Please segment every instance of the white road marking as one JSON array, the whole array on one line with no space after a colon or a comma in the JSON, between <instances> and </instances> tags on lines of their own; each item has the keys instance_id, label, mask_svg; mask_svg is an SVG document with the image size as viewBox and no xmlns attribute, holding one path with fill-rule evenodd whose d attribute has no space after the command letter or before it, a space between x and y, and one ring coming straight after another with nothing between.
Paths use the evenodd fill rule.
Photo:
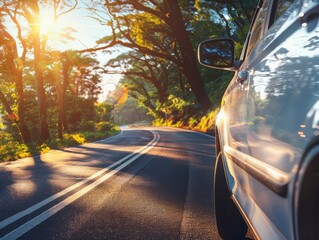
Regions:
<instances>
[{"instance_id":1,"label":"white road marking","mask_svg":"<svg viewBox=\"0 0 319 240\"><path fill-rule=\"evenodd\" d=\"M89 177L69 187L38 203L4 220L0 222L0 229L2 229L10 224L27 215L33 212L64 195L70 192L88 182L96 178L113 167L121 163L129 158L135 154L141 151L145 148L145 146L123 158L109 166L103 169L102 169ZM112 139L121 135L122 131L121 132L118 136L112 137ZM105 139L108 140L110 139Z\"/></svg>"},{"instance_id":2,"label":"white road marking","mask_svg":"<svg viewBox=\"0 0 319 240\"><path fill-rule=\"evenodd\" d=\"M103 176L87 186L83 188L69 197L63 200L52 207L19 227L6 235L0 239L7 240L16 239L18 238L47 219L91 190L111 177L127 166L133 162L141 156L152 149L158 142L160 138L159 134L151 130L154 136L153 140L145 146L134 152L125 157L111 165L101 170L93 175L82 181L38 203L29 208L10 217L0 222L0 229L35 211L60 197L81 186L89 181L94 179L106 172L109 171ZM120 165L114 169L110 171L109 170L118 165Z\"/></svg>"}]
</instances>

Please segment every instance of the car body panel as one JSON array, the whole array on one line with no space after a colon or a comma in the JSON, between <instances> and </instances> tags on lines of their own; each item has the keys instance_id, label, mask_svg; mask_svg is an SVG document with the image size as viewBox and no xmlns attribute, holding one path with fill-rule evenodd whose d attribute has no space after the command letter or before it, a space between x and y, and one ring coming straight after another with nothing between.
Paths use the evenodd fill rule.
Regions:
<instances>
[{"instance_id":1,"label":"car body panel","mask_svg":"<svg viewBox=\"0 0 319 240\"><path fill-rule=\"evenodd\" d=\"M307 22L307 26L303 26L299 16L303 10L300 6L301 2L295 2L282 17L278 19L258 46L260 54L256 54L257 61L253 62L250 66L248 105L248 137L249 155L276 169L283 171L289 175L289 183L293 185L296 172L301 160L302 154L307 142L312 134L307 133L314 127L306 123L307 119L318 100L319 92L319 85L316 78L316 74L319 69L319 52L315 42L318 44L319 36L317 29L319 27L317 18ZM293 226L293 191L288 191L289 196L283 198L272 192L263 184L250 175L250 195L263 211L278 228L287 239L293 239L294 233L290 226ZM311 51L312 47L318 51Z\"/></svg>"},{"instance_id":2,"label":"car body panel","mask_svg":"<svg viewBox=\"0 0 319 240\"><path fill-rule=\"evenodd\" d=\"M221 110L216 126L223 153L224 164L230 190L234 200L258 235L262 239L296 239L296 233L294 229L294 215L295 211L294 196L296 174L301 163L305 149L313 137L319 136L319 32L318 1L299 1L295 0L281 17L279 17L245 59L230 83L222 99ZM247 71L247 80L243 82L238 81L238 73Z\"/></svg>"},{"instance_id":3,"label":"car body panel","mask_svg":"<svg viewBox=\"0 0 319 240\"><path fill-rule=\"evenodd\" d=\"M224 123L227 127L223 129L225 130L223 134L224 137L222 141L224 146L228 146L244 153L248 153L247 143L246 122L246 108L247 88L244 87L236 81L236 75L230 84L231 87L227 90L229 94L225 95L224 102L228 104L223 105L225 113L226 111L228 116L223 116ZM236 165L232 164L231 160L226 157L226 161L228 162L228 169L230 173L228 176L228 180L229 186L235 193L237 187L249 187L248 176L246 172L241 168ZM237 109L241 111L233 111L233 109Z\"/></svg>"}]
</instances>

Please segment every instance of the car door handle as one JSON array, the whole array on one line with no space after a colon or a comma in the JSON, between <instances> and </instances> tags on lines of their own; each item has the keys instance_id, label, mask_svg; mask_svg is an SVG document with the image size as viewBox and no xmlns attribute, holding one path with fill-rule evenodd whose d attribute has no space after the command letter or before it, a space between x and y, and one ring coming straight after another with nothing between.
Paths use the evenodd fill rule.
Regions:
<instances>
[{"instance_id":1,"label":"car door handle","mask_svg":"<svg viewBox=\"0 0 319 240\"><path fill-rule=\"evenodd\" d=\"M236 81L239 83L242 83L247 80L248 76L248 71L246 70L242 71L239 71L237 77Z\"/></svg>"}]
</instances>

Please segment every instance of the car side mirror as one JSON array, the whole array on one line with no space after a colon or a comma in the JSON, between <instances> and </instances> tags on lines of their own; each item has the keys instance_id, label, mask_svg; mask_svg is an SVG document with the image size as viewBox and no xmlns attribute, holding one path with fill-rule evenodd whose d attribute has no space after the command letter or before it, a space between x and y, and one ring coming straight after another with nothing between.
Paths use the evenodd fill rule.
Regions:
<instances>
[{"instance_id":1,"label":"car side mirror","mask_svg":"<svg viewBox=\"0 0 319 240\"><path fill-rule=\"evenodd\" d=\"M198 59L201 64L205 66L220 69L231 70L234 66L235 44L233 40L228 38L223 38L225 39L212 39L204 41L199 45L198 50Z\"/></svg>"}]
</instances>

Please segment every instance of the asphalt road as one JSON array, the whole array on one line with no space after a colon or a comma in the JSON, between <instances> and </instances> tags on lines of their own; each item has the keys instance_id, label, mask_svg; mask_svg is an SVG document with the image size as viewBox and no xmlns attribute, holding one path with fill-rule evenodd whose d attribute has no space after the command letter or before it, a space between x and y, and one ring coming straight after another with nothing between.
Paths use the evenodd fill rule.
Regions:
<instances>
[{"instance_id":1,"label":"asphalt road","mask_svg":"<svg viewBox=\"0 0 319 240\"><path fill-rule=\"evenodd\" d=\"M0 164L0 239L147 239L217 239L213 221L212 204L212 188L214 157L214 138L203 134L172 128L140 128L124 128L122 133L114 137L94 143L57 151L52 151L47 154L10 163Z\"/></svg>"}]
</instances>

